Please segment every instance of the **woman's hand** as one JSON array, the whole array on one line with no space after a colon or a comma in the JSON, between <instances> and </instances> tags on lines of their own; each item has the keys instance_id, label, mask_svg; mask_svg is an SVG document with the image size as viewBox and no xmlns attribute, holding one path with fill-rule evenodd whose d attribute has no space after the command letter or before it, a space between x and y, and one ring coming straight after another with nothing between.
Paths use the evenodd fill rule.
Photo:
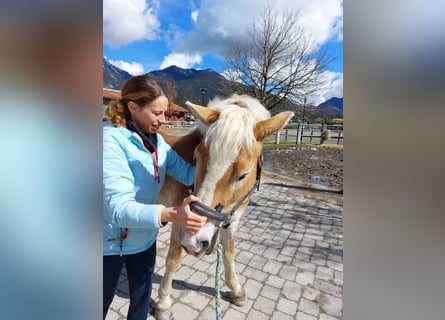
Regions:
<instances>
[{"instance_id":1,"label":"woman's hand","mask_svg":"<svg viewBox=\"0 0 445 320\"><path fill-rule=\"evenodd\" d=\"M183 230L185 232L193 235L199 232L199 230L203 227L207 220L207 218L199 215L191 211L190 207L190 203L197 201L200 199L194 195L191 195L184 199L181 206L173 207L169 207L163 208L160 213L159 220L160 224L163 224L167 222L174 222L179 224Z\"/></svg>"},{"instance_id":2,"label":"woman's hand","mask_svg":"<svg viewBox=\"0 0 445 320\"><path fill-rule=\"evenodd\" d=\"M180 225L184 232L188 233L193 235L199 232L199 230L203 227L207 220L207 218L199 215L191 211L190 207L190 203L197 201L200 199L194 195L191 195L184 199L182 206L176 207L177 211L177 220L176 222Z\"/></svg>"}]
</instances>

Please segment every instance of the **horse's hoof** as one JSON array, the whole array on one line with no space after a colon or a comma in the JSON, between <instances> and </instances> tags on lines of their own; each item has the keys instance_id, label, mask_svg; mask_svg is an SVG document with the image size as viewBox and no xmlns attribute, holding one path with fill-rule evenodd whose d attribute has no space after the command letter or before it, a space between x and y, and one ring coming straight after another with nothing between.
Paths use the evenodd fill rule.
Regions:
<instances>
[{"instance_id":1,"label":"horse's hoof","mask_svg":"<svg viewBox=\"0 0 445 320\"><path fill-rule=\"evenodd\" d=\"M242 290L241 295L236 297L232 296L231 295L230 302L233 304L239 307L241 307L245 306L247 302L246 295L244 291L245 290Z\"/></svg>"},{"instance_id":2,"label":"horse's hoof","mask_svg":"<svg viewBox=\"0 0 445 320\"><path fill-rule=\"evenodd\" d=\"M231 303L239 307L241 307L245 306L247 301L246 297L242 297L238 298L231 298Z\"/></svg>"},{"instance_id":3,"label":"horse's hoof","mask_svg":"<svg viewBox=\"0 0 445 320\"><path fill-rule=\"evenodd\" d=\"M172 312L168 310L166 311L162 311L156 310L155 313L155 319L158 320L175 320L175 319Z\"/></svg>"}]
</instances>

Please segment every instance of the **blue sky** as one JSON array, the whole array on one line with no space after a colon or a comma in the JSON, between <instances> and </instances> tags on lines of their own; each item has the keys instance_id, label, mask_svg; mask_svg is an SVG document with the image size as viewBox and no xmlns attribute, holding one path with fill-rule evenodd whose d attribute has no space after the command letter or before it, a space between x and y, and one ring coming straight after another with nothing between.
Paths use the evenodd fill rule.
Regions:
<instances>
[{"instance_id":1,"label":"blue sky","mask_svg":"<svg viewBox=\"0 0 445 320\"><path fill-rule=\"evenodd\" d=\"M184 68L206 69L210 68L220 73L224 71L222 66L225 48L229 46L233 37L241 38L247 34L247 30L267 3L267 0L156 0L103 0L103 54L110 62L134 75L162 69L172 65ZM276 0L272 2L277 10L289 11L294 10L299 12L298 21L311 35L317 46L327 48L336 59L329 67L325 75L329 84L316 95L308 98L308 102L318 104L332 97L343 97L343 0L308 0L296 2L295 0Z\"/></svg>"}]
</instances>

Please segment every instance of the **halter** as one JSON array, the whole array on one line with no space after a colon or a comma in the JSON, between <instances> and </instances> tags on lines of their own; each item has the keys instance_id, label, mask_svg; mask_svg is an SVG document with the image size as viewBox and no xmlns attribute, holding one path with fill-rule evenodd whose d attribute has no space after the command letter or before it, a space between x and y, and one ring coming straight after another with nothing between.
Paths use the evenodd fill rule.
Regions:
<instances>
[{"instance_id":1,"label":"halter","mask_svg":"<svg viewBox=\"0 0 445 320\"><path fill-rule=\"evenodd\" d=\"M213 209L201 202L197 201L190 204L192 211L200 215L223 222L222 227L226 229L229 227L232 221L231 221L236 212L239 208L253 193L255 189L259 190L262 166L263 162L263 158L262 154L258 157L257 166L256 179L255 183L246 195L240 200L236 204L232 209L227 215L222 213L224 205L220 203ZM193 194L193 191L188 190L190 194Z\"/></svg>"}]
</instances>

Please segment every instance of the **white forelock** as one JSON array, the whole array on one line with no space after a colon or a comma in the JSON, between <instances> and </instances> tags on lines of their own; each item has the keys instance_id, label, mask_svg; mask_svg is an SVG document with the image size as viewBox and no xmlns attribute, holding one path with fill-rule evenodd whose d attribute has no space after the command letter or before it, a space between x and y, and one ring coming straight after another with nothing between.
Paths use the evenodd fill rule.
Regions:
<instances>
[{"instance_id":1,"label":"white forelock","mask_svg":"<svg viewBox=\"0 0 445 320\"><path fill-rule=\"evenodd\" d=\"M256 141L253 130L256 121L262 120L270 118L270 112L256 99L246 95L234 95L226 100L215 99L209 102L208 108L221 112L218 120L209 126L205 135L205 143L209 147L210 159L222 164L229 165L234 162L241 150L250 151Z\"/></svg>"}]
</instances>

